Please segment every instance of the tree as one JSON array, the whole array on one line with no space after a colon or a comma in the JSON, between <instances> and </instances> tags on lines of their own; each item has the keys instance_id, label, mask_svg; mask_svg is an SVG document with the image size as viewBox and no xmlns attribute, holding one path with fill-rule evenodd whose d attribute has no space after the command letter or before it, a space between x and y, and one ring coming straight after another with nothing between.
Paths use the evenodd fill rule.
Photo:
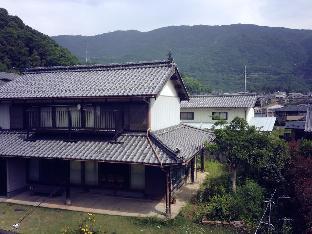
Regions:
<instances>
[{"instance_id":1,"label":"tree","mask_svg":"<svg viewBox=\"0 0 312 234\"><path fill-rule=\"evenodd\" d=\"M0 71L19 71L29 67L42 66L72 65L79 63L77 58L71 54L68 50L61 47L53 40L47 36L31 28L23 23L18 17L9 15L6 9L0 8Z\"/></svg>"},{"instance_id":2,"label":"tree","mask_svg":"<svg viewBox=\"0 0 312 234\"><path fill-rule=\"evenodd\" d=\"M187 75L182 75L183 80L185 83L187 89L189 93L194 94L202 94L209 93L210 91L210 90L207 86L203 85L200 81L193 78Z\"/></svg>"},{"instance_id":3,"label":"tree","mask_svg":"<svg viewBox=\"0 0 312 234\"><path fill-rule=\"evenodd\" d=\"M243 119L237 117L227 125L222 125L221 129L214 129L215 137L214 146L209 145L208 148L221 156L226 162L229 168L231 174L232 190L236 193L237 175L238 168L244 169L245 174L248 173L248 175L263 183L268 183L273 184L280 183L283 179L283 174L282 172L289 159L289 155L286 143L274 134L269 134L261 132L253 126L249 126L247 122Z\"/></svg>"}]
</instances>

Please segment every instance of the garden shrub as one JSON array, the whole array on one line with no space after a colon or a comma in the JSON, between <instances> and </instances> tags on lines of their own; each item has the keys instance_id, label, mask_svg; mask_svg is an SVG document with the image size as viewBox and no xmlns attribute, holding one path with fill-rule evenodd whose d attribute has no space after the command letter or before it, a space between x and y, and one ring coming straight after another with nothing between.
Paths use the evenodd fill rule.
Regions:
<instances>
[{"instance_id":1,"label":"garden shrub","mask_svg":"<svg viewBox=\"0 0 312 234\"><path fill-rule=\"evenodd\" d=\"M299 148L301 155L307 157L312 157L312 140L303 139L305 140L301 141Z\"/></svg>"},{"instance_id":2,"label":"garden shrub","mask_svg":"<svg viewBox=\"0 0 312 234\"><path fill-rule=\"evenodd\" d=\"M262 208L264 199L264 189L257 184L256 182L249 179L247 179L244 185L239 187L236 196L238 209L240 213L240 219L241 219L249 223L251 223L255 222L259 220L262 214L263 210Z\"/></svg>"},{"instance_id":3,"label":"garden shrub","mask_svg":"<svg viewBox=\"0 0 312 234\"><path fill-rule=\"evenodd\" d=\"M238 218L237 202L235 196L232 196L235 194L229 193L225 194L219 195L214 195L211 199L208 206L207 207L208 215L209 219L230 221L235 220Z\"/></svg>"},{"instance_id":4,"label":"garden shrub","mask_svg":"<svg viewBox=\"0 0 312 234\"><path fill-rule=\"evenodd\" d=\"M243 220L250 224L254 223L259 220L263 211L262 207L264 199L264 190L254 181L247 179L245 183L241 186L239 186L237 192L235 193L228 191L219 194L215 194L211 196L208 203L207 202L206 211L207 216L209 219L218 220L230 221L237 220Z\"/></svg>"}]
</instances>

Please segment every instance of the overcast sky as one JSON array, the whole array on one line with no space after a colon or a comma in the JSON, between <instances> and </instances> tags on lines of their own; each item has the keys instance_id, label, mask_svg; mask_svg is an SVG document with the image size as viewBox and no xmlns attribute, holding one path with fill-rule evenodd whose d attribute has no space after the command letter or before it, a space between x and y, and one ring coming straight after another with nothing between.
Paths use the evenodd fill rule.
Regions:
<instances>
[{"instance_id":1,"label":"overcast sky","mask_svg":"<svg viewBox=\"0 0 312 234\"><path fill-rule=\"evenodd\" d=\"M312 0L150 0L42 0L1 0L0 7L6 8L10 14L19 16L26 24L48 35L74 34L89 35L93 35L113 31L134 29L142 31L147 31L161 27L173 25L195 25L199 24L208 25L219 25L239 23L246 23L270 26L280 26L292 28L307 29L312 29Z\"/></svg>"}]
</instances>

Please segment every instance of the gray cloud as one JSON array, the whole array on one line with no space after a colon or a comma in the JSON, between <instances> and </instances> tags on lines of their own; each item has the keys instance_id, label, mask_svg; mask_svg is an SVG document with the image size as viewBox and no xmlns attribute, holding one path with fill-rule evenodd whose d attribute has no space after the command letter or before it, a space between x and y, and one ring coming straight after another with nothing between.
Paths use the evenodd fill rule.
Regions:
<instances>
[{"instance_id":1,"label":"gray cloud","mask_svg":"<svg viewBox=\"0 0 312 234\"><path fill-rule=\"evenodd\" d=\"M173 0L169 1L163 0L152 1L142 0L1 0L1 6L7 9L10 14L17 15L28 25L48 35L73 34L92 35L110 31L120 30L135 29L143 31L147 31L160 27L172 25L189 25L200 24L215 25L239 23L248 23L272 26L279 26L295 28L312 28L312 17L309 16L312 9L312 0L306 0L207 0Z\"/></svg>"}]
</instances>

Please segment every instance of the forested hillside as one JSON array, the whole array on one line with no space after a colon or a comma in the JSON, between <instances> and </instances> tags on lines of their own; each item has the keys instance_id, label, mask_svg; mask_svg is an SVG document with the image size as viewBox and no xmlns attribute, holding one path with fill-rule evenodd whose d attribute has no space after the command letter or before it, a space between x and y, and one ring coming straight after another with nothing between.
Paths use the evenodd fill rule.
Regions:
<instances>
[{"instance_id":1,"label":"forested hillside","mask_svg":"<svg viewBox=\"0 0 312 234\"><path fill-rule=\"evenodd\" d=\"M59 36L53 37L59 44L67 48L84 63L86 55L86 48L89 61L93 63L109 63L161 59L165 59L170 49L174 58L179 67L181 72L200 80L212 90L217 91L242 91L244 86L244 65L247 65L248 82L246 87L250 90L265 91L281 90L292 91L307 91L312 89L312 30L297 30L282 28L275 28L239 24L226 26L175 26L162 28L147 32L131 31L119 31L93 36Z\"/></svg>"},{"instance_id":2,"label":"forested hillside","mask_svg":"<svg viewBox=\"0 0 312 234\"><path fill-rule=\"evenodd\" d=\"M49 37L25 25L19 17L8 15L8 12L4 9L0 7L0 71L17 71L28 67L39 66L69 65L78 63L78 59L69 52L68 50L61 47L53 40Z\"/></svg>"}]
</instances>

